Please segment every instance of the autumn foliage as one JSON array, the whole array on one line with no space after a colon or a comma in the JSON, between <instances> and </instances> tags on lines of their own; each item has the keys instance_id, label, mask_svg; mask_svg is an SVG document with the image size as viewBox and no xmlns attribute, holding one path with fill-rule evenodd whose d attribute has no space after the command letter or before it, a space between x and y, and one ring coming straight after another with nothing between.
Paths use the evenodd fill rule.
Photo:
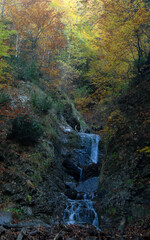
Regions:
<instances>
[{"instance_id":1,"label":"autumn foliage","mask_svg":"<svg viewBox=\"0 0 150 240\"><path fill-rule=\"evenodd\" d=\"M36 0L32 1L20 0L17 1L11 0L1 2L1 18L4 23L9 22L10 25L0 24L0 39L1 43L0 54L0 72L1 80L7 84L11 78L28 81L39 81L39 79L44 78L44 83L50 90L54 89L58 89L67 93L74 99L79 110L87 114L91 113L93 115L92 111L111 98L121 93L121 92L135 76L142 76L145 68L149 54L149 23L150 13L148 1L138 0L131 1L117 0L93 0L83 1L75 0L71 1L49 0Z\"/></svg>"}]
</instances>

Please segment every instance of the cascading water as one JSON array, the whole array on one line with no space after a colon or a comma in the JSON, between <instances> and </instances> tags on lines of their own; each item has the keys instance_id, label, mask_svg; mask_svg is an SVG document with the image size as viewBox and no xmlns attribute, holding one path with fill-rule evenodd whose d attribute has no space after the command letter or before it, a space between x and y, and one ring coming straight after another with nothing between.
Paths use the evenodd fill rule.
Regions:
<instances>
[{"instance_id":1,"label":"cascading water","mask_svg":"<svg viewBox=\"0 0 150 240\"><path fill-rule=\"evenodd\" d=\"M87 152L89 152L90 156L90 158L91 162L96 163L98 162L98 147L100 139L100 136L96 134L90 134L84 133L80 133L81 140L82 142L85 146Z\"/></svg>"},{"instance_id":2,"label":"cascading water","mask_svg":"<svg viewBox=\"0 0 150 240\"><path fill-rule=\"evenodd\" d=\"M98 161L98 145L100 140L100 136L95 134L92 134L95 136L92 136L92 140L91 155L91 161L95 163L99 162Z\"/></svg>"},{"instance_id":3,"label":"cascading water","mask_svg":"<svg viewBox=\"0 0 150 240\"><path fill-rule=\"evenodd\" d=\"M97 227L99 226L97 213L96 212L94 206L93 195L94 197L95 188L96 184L98 187L98 178L94 177L96 178L91 178L85 181L80 181L77 185L75 189L78 192L79 200L74 200L68 199L68 202L65 210L63 219L65 223L70 224L89 224L93 225ZM81 140L81 144L85 158L88 158L88 163L86 159L81 160L83 164L80 163L81 167L81 175L82 173L82 168L84 165L84 161L88 165L99 162L98 161L98 147L100 139L100 136L95 134L79 133L80 138ZM82 179L82 176L80 176L80 179ZM92 184L94 184L94 188L93 186Z\"/></svg>"},{"instance_id":4,"label":"cascading water","mask_svg":"<svg viewBox=\"0 0 150 240\"><path fill-rule=\"evenodd\" d=\"M65 210L64 217L64 221L68 224L88 224L86 223L93 225L97 227L99 226L97 213L96 212L94 208L92 200L85 198L87 199L79 200L69 200L67 207Z\"/></svg>"}]
</instances>

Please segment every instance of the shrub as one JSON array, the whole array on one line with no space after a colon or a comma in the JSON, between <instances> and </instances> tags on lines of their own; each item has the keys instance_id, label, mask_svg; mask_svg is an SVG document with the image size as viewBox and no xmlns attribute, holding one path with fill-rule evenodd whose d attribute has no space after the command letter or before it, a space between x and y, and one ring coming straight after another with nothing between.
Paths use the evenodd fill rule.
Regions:
<instances>
[{"instance_id":1,"label":"shrub","mask_svg":"<svg viewBox=\"0 0 150 240\"><path fill-rule=\"evenodd\" d=\"M42 136L43 132L43 127L41 123L37 120L32 117L32 118L27 115L22 115L24 116L19 116L15 118L12 122L12 128L11 132L9 136L10 138L14 138L20 142L25 145L28 144L32 143L36 143L41 136Z\"/></svg>"},{"instance_id":2,"label":"shrub","mask_svg":"<svg viewBox=\"0 0 150 240\"><path fill-rule=\"evenodd\" d=\"M55 104L55 107L57 116L59 116L63 115L65 119L69 116L69 117L72 116L72 108L71 104L70 104L65 100L61 100L63 101L58 100Z\"/></svg>"},{"instance_id":3,"label":"shrub","mask_svg":"<svg viewBox=\"0 0 150 240\"><path fill-rule=\"evenodd\" d=\"M52 100L50 99L51 98L44 95L37 96L36 94L33 94L31 98L32 105L37 109L37 111L41 113L41 112L45 114L47 113L49 109L51 109L52 104Z\"/></svg>"},{"instance_id":4,"label":"shrub","mask_svg":"<svg viewBox=\"0 0 150 240\"><path fill-rule=\"evenodd\" d=\"M21 57L20 55L14 59L13 63L11 62L12 67L14 70L14 77L20 80L21 79L25 81L28 81L33 82L38 84L39 80L40 72L37 65L36 61L29 59L26 58L26 56L25 51L23 55L23 52Z\"/></svg>"},{"instance_id":5,"label":"shrub","mask_svg":"<svg viewBox=\"0 0 150 240\"><path fill-rule=\"evenodd\" d=\"M10 95L5 92L0 92L0 106L4 105L10 102L11 98L10 100Z\"/></svg>"},{"instance_id":6,"label":"shrub","mask_svg":"<svg viewBox=\"0 0 150 240\"><path fill-rule=\"evenodd\" d=\"M63 105L61 101L57 101L55 104L55 108L57 116L59 116L63 115L64 109L64 103Z\"/></svg>"},{"instance_id":7,"label":"shrub","mask_svg":"<svg viewBox=\"0 0 150 240\"><path fill-rule=\"evenodd\" d=\"M23 78L27 81L37 82L39 79L39 71L37 65L35 61L28 63L23 69Z\"/></svg>"}]
</instances>

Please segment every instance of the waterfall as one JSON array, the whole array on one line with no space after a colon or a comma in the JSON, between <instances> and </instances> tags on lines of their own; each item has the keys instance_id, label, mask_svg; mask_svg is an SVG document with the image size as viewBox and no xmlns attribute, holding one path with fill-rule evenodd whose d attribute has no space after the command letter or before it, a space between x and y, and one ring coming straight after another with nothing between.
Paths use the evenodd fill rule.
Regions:
<instances>
[{"instance_id":1,"label":"waterfall","mask_svg":"<svg viewBox=\"0 0 150 240\"><path fill-rule=\"evenodd\" d=\"M96 212L94 208L92 200L90 200L86 198L87 199L79 200L69 200L67 207L65 210L64 215L64 221L68 224L89 224L93 225L97 227L99 227L98 217Z\"/></svg>"},{"instance_id":2,"label":"waterfall","mask_svg":"<svg viewBox=\"0 0 150 240\"><path fill-rule=\"evenodd\" d=\"M91 162L96 163L98 162L98 147L100 139L100 136L96 134L95 134L79 133L81 140L82 144L85 146L86 150L86 151L90 153L90 158Z\"/></svg>"},{"instance_id":3,"label":"waterfall","mask_svg":"<svg viewBox=\"0 0 150 240\"><path fill-rule=\"evenodd\" d=\"M99 162L98 161L98 145L100 140L100 136L95 134L92 134L91 139L92 139L91 154L91 161L95 163Z\"/></svg>"},{"instance_id":4,"label":"waterfall","mask_svg":"<svg viewBox=\"0 0 150 240\"><path fill-rule=\"evenodd\" d=\"M98 177L94 177L86 180L87 181L82 181L78 182L76 187L73 188L78 192L78 196L81 198L79 198L75 200L67 199L67 205L65 210L63 219L66 224L90 224L95 226L98 228L99 225L98 220L98 216L95 210L93 198L93 197L98 186L99 179ZM80 160L80 164L81 176L82 174L82 169L84 165L85 164L90 166L90 164L95 163L95 165L98 161L98 147L100 139L100 136L95 134L79 133L79 134L81 141L81 149L74 151L77 156L79 152L80 153L79 160L81 155L81 151L82 151L82 155L84 159ZM80 179L82 179L81 177L80 175Z\"/></svg>"}]
</instances>

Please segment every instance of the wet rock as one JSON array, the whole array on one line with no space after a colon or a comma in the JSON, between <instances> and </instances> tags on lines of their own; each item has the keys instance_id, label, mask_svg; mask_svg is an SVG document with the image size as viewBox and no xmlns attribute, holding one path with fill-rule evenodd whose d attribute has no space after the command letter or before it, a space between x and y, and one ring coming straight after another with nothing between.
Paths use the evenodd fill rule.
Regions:
<instances>
[{"instance_id":1,"label":"wet rock","mask_svg":"<svg viewBox=\"0 0 150 240\"><path fill-rule=\"evenodd\" d=\"M78 192L92 193L96 191L98 189L99 183L99 177L94 177L92 178L91 178L87 180L80 183L79 184L76 188L75 190Z\"/></svg>"},{"instance_id":2,"label":"wet rock","mask_svg":"<svg viewBox=\"0 0 150 240\"><path fill-rule=\"evenodd\" d=\"M70 188L74 189L76 187L76 183L72 182L67 182L65 183L66 187L70 189Z\"/></svg>"},{"instance_id":3,"label":"wet rock","mask_svg":"<svg viewBox=\"0 0 150 240\"><path fill-rule=\"evenodd\" d=\"M77 179L77 182L80 178L80 169L72 162L70 161L72 160L66 160L68 159L64 160L62 164L65 168L68 174L74 177L76 181Z\"/></svg>"},{"instance_id":4,"label":"wet rock","mask_svg":"<svg viewBox=\"0 0 150 240\"><path fill-rule=\"evenodd\" d=\"M0 225L2 225L11 224L12 220L12 214L8 212L6 212L0 211Z\"/></svg>"},{"instance_id":5,"label":"wet rock","mask_svg":"<svg viewBox=\"0 0 150 240\"><path fill-rule=\"evenodd\" d=\"M100 170L100 166L97 164L93 163L87 166L84 166L82 172L82 179L83 181L93 177L95 177L99 176Z\"/></svg>"},{"instance_id":6,"label":"wet rock","mask_svg":"<svg viewBox=\"0 0 150 240\"><path fill-rule=\"evenodd\" d=\"M91 161L89 153L84 146L79 146L82 148L78 149L73 149L72 152L71 158L73 161L73 162L77 164L81 167L82 167L87 164L92 163L92 161Z\"/></svg>"}]
</instances>

